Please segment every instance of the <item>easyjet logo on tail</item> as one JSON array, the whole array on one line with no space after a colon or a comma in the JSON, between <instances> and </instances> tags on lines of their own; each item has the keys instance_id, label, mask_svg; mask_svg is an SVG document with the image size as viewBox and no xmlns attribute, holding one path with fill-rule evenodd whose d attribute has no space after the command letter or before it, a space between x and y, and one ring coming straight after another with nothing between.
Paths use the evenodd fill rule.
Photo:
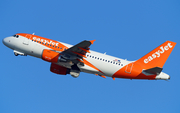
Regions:
<instances>
[{"instance_id":1,"label":"easyjet logo on tail","mask_svg":"<svg viewBox=\"0 0 180 113\"><path fill-rule=\"evenodd\" d=\"M159 50L155 52L151 55L149 56L145 59L144 58L144 63L147 63L153 60L154 59L155 59L161 56L161 54L162 54L167 51L174 46L171 45L171 43L169 43L165 46L161 46Z\"/></svg>"}]
</instances>

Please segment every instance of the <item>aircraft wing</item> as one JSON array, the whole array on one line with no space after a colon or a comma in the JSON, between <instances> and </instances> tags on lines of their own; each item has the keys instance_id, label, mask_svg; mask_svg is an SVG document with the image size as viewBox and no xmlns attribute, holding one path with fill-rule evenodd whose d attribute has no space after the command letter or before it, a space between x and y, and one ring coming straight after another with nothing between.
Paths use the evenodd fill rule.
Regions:
<instances>
[{"instance_id":1,"label":"aircraft wing","mask_svg":"<svg viewBox=\"0 0 180 113\"><path fill-rule=\"evenodd\" d=\"M82 58L87 56L85 56L88 51L90 54L89 48L90 50L89 46L96 40L86 41L87 40L83 41L71 47L66 50L65 50L61 53L63 58L73 61L73 60L82 59L84 59Z\"/></svg>"}]
</instances>

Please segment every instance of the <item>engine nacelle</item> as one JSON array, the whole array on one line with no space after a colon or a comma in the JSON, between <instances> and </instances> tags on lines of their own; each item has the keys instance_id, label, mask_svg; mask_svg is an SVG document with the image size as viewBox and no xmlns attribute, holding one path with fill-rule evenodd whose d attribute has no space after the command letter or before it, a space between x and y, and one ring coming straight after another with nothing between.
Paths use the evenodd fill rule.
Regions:
<instances>
[{"instance_id":1,"label":"engine nacelle","mask_svg":"<svg viewBox=\"0 0 180 113\"><path fill-rule=\"evenodd\" d=\"M64 75L69 74L70 70L70 69L60 66L56 64L52 63L50 69L51 72L58 74Z\"/></svg>"},{"instance_id":2,"label":"engine nacelle","mask_svg":"<svg viewBox=\"0 0 180 113\"><path fill-rule=\"evenodd\" d=\"M72 62L67 62L69 61L65 58L59 53L51 50L45 49L44 49L42 53L42 59L46 61L56 63L61 62L65 62L70 63Z\"/></svg>"},{"instance_id":3,"label":"engine nacelle","mask_svg":"<svg viewBox=\"0 0 180 113\"><path fill-rule=\"evenodd\" d=\"M42 53L42 59L46 61L51 62L57 63L60 55L61 54L54 51L46 49L44 49Z\"/></svg>"}]
</instances>

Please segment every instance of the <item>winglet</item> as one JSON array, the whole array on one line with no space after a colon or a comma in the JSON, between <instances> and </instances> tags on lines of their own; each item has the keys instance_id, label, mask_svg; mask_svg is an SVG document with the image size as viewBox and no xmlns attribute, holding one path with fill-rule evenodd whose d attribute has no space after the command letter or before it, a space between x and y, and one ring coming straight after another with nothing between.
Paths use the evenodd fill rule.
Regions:
<instances>
[{"instance_id":1,"label":"winglet","mask_svg":"<svg viewBox=\"0 0 180 113\"><path fill-rule=\"evenodd\" d=\"M93 42L97 40L90 40L91 44L95 43Z\"/></svg>"}]
</instances>

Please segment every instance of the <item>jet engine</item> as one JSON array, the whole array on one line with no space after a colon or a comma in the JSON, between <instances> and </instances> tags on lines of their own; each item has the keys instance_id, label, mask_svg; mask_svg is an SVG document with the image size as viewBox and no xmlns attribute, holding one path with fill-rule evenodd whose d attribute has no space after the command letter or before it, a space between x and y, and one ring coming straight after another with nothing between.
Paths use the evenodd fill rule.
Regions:
<instances>
[{"instance_id":1,"label":"jet engine","mask_svg":"<svg viewBox=\"0 0 180 113\"><path fill-rule=\"evenodd\" d=\"M42 53L42 59L44 60L52 63L51 66L50 71L54 73L64 75L69 74L73 77L77 78L78 77L80 73L80 69L78 68L77 64L71 63L73 62L67 59L67 54L66 56L60 55L62 54L51 50L45 49L44 49ZM66 63L64 64L69 65L70 69L66 67L61 66L56 64L57 63L63 63L61 64Z\"/></svg>"},{"instance_id":2,"label":"jet engine","mask_svg":"<svg viewBox=\"0 0 180 113\"><path fill-rule=\"evenodd\" d=\"M62 57L60 53L50 50L46 49L44 49L42 53L42 59L46 61L55 63L62 62L66 62L67 60Z\"/></svg>"},{"instance_id":3,"label":"jet engine","mask_svg":"<svg viewBox=\"0 0 180 113\"><path fill-rule=\"evenodd\" d=\"M42 55L42 59L46 61L51 62L57 63L58 61L58 59L60 55L61 54L54 51L46 49L44 49Z\"/></svg>"},{"instance_id":4,"label":"jet engine","mask_svg":"<svg viewBox=\"0 0 180 113\"><path fill-rule=\"evenodd\" d=\"M50 69L51 72L62 75L65 75L70 73L70 69L69 69L65 67L63 67L59 65L52 63Z\"/></svg>"}]
</instances>

